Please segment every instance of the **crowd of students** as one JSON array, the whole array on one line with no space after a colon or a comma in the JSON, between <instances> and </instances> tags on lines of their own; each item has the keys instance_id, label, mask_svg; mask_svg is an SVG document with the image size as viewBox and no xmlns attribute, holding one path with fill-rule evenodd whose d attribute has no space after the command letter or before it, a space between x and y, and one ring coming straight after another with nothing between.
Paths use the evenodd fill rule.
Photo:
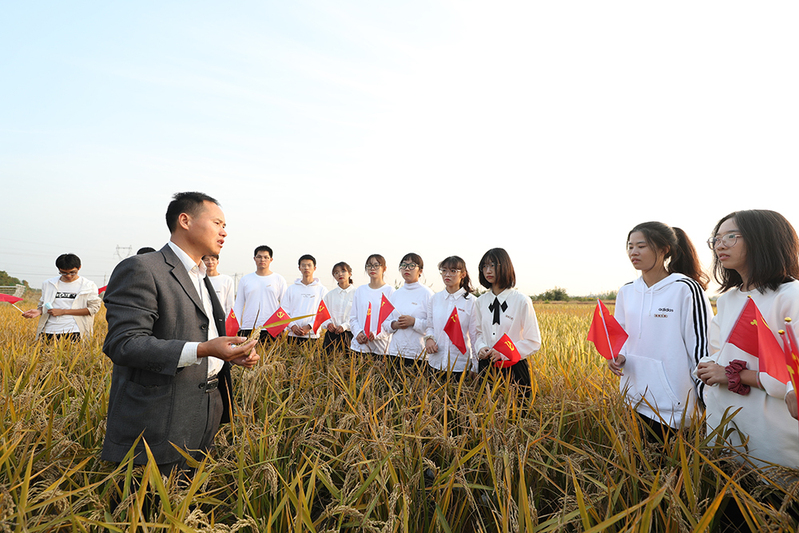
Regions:
<instances>
[{"instance_id":1,"label":"crowd of students","mask_svg":"<svg viewBox=\"0 0 799 533\"><path fill-rule=\"evenodd\" d=\"M753 300L775 334L784 327L785 317L799 317L799 240L793 227L781 214L764 209L732 212L717 223L707 245L714 251L711 272L721 288L715 317L706 293L709 277L702 268L695 247L683 230L656 221L635 225L627 235L627 255L640 276L619 289L614 316L629 336L617 357L608 361L609 370L618 376L625 399L635 410L651 438L664 441L695 421L697 413L704 408L709 431L728 422L739 430L727 433L730 446L745 448L755 462L799 468L799 432L796 395L791 386L762 371L758 355L748 353L727 340L748 300ZM324 330L324 350L356 352L393 360L406 366L423 364L432 372L458 381L464 372L482 372L493 364L513 382L525 387L531 383L530 357L541 348L541 337L532 300L515 289L516 275L511 259L503 248L488 249L478 264L478 280L487 291L476 297L465 261L456 255L445 258L437 264L445 289L436 293L420 281L426 265L418 253L405 254L398 265L404 283L396 290L384 281L388 266L383 255L371 254L364 263L369 282L356 288L352 283L352 268L345 262L336 263L331 271L337 284L330 292L315 276L316 258L306 254L297 261L301 276L292 284L270 269L274 251L261 245L254 252L256 271L241 278L235 298L232 278L217 273L218 256L203 256L204 266L226 315L232 310L240 325L239 336L247 336L281 307L290 317L306 317L288 324L288 337L296 343L318 338ZM81 261L70 253L58 258L59 277L45 282L40 307L22 314L27 318L41 317L37 334L67 333L74 337L91 333L91 320L100 306L94 284L78 276ZM507 334L521 357L512 365L495 346ZM313 316L323 301L331 317L315 330ZM459 327L463 342L454 342L453 327ZM388 302L393 309L384 317L379 310ZM264 342L270 334L261 331Z\"/></svg>"}]
</instances>

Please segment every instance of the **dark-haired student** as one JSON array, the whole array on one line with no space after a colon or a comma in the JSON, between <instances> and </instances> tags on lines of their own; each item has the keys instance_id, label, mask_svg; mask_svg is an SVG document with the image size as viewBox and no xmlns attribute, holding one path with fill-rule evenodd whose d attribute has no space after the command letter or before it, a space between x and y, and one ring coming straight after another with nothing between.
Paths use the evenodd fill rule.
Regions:
<instances>
[{"instance_id":1,"label":"dark-haired student","mask_svg":"<svg viewBox=\"0 0 799 533\"><path fill-rule=\"evenodd\" d=\"M24 318L39 318L35 338L42 336L46 339L65 338L72 340L86 339L92 336L93 331L94 315L99 311L102 301L98 294L98 289L95 283L79 275L81 260L76 254L61 254L54 262L60 275L45 281L42 286L42 292L37 309L32 309L21 313Z\"/></svg>"},{"instance_id":2,"label":"dark-haired student","mask_svg":"<svg viewBox=\"0 0 799 533\"><path fill-rule=\"evenodd\" d=\"M489 290L478 298L475 307L476 334L475 347L481 373L490 366L504 360L504 356L493 347L506 333L515 346L520 356L519 362L508 367L501 368L502 373L510 376L511 380L521 385L531 386L531 379L528 358L540 349L541 341L539 327L531 299L515 289L516 279L514 267L507 252L501 248L492 248L485 253L479 263L479 277L481 285Z\"/></svg>"},{"instance_id":3,"label":"dark-haired student","mask_svg":"<svg viewBox=\"0 0 799 533\"><path fill-rule=\"evenodd\" d=\"M465 261L457 256L450 256L441 261L438 266L445 288L431 297L428 303L428 326L425 338L428 365L434 371L445 377L449 375L451 380L458 381L463 372L478 371L477 360L472 345L476 337L476 323L474 319L474 305L477 299L472 293L473 291ZM460 331L467 352L463 353L454 345L449 336L444 330L456 308Z\"/></svg>"},{"instance_id":4,"label":"dark-haired student","mask_svg":"<svg viewBox=\"0 0 799 533\"><path fill-rule=\"evenodd\" d=\"M298 260L298 265L301 275L287 290L283 302L283 308L290 317L299 317L308 315L315 315L323 298L327 293L326 287L314 276L316 269L316 260L311 254L305 254ZM318 332L313 331L314 316L296 320L288 324L288 339L294 342L301 343L320 338Z\"/></svg>"},{"instance_id":5,"label":"dark-haired student","mask_svg":"<svg viewBox=\"0 0 799 533\"><path fill-rule=\"evenodd\" d=\"M286 280L279 274L273 272L270 267L273 260L273 252L270 246L262 245L255 248L254 253L254 260L256 267L256 271L242 277L239 283L233 310L241 328L239 332L239 336L249 336L253 329L263 325L275 312L280 307L287 288ZM260 331L260 341L264 342L270 339L269 333L265 330Z\"/></svg>"},{"instance_id":6,"label":"dark-haired student","mask_svg":"<svg viewBox=\"0 0 799 533\"><path fill-rule=\"evenodd\" d=\"M350 346L351 351L362 353L369 353L381 357L387 353L390 339L390 334L378 329L379 311L383 296L389 299L394 291L393 287L385 283L384 276L387 268L385 258L379 254L372 254L366 260L365 269L369 279L369 283L358 287L355 291L350 314L350 328L354 336ZM368 330L366 327L367 315L369 324Z\"/></svg>"},{"instance_id":7,"label":"dark-haired student","mask_svg":"<svg viewBox=\"0 0 799 533\"><path fill-rule=\"evenodd\" d=\"M652 430L646 433L650 440L663 442L673 429L680 429L684 422L690 426L697 401L696 381L692 373L701 358L708 354L708 328L713 315L711 305L705 293L708 277L702 270L696 250L687 235L680 229L655 221L638 224L627 235L627 254L633 266L642 275L621 288L617 294L614 316L629 336L617 358L606 362L611 371L620 377L620 389L627 403L633 407L644 424Z\"/></svg>"},{"instance_id":8,"label":"dark-haired student","mask_svg":"<svg viewBox=\"0 0 799 533\"><path fill-rule=\"evenodd\" d=\"M323 299L331 318L321 325L325 332L323 343L323 347L328 354L348 350L352 340L352 335L349 322L355 288L352 282L352 269L347 262L338 262L333 267L332 274L338 285L326 294Z\"/></svg>"},{"instance_id":9,"label":"dark-haired student","mask_svg":"<svg viewBox=\"0 0 799 533\"><path fill-rule=\"evenodd\" d=\"M394 309L383 324L383 330L391 334L391 338L388 349L388 354L402 361L405 366L411 366L422 360L425 346L423 338L427 330L427 312L428 302L434 293L430 288L420 282L424 267L423 259L417 253L408 253L400 261L399 270L404 282L402 286L393 293L391 300Z\"/></svg>"},{"instance_id":10,"label":"dark-haired student","mask_svg":"<svg viewBox=\"0 0 799 533\"><path fill-rule=\"evenodd\" d=\"M723 292L717 302L717 313L712 322L709 335L710 353L697 367L696 374L705 384L703 395L706 407L706 418L709 431L719 426L723 417L737 411L731 423L739 430L728 433L730 445L742 451L744 447L756 464L774 463L791 468L799 468L799 429L785 405L786 385L765 372L760 372L759 359L745 352L727 340L749 298L753 300L776 338L780 329L796 326L783 324L785 317L791 317L794 325L799 313L799 240L793 226L778 212L763 210L747 210L730 213L719 221L708 244L714 250L713 273Z\"/></svg>"}]
</instances>

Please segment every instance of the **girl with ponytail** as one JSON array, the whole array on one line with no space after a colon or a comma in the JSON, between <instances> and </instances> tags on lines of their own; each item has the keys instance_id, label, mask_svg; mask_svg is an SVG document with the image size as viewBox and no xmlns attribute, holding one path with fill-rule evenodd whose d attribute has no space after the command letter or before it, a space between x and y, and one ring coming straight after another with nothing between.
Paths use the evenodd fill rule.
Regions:
<instances>
[{"instance_id":1,"label":"girl with ponytail","mask_svg":"<svg viewBox=\"0 0 799 533\"><path fill-rule=\"evenodd\" d=\"M620 388L627 402L633 407L644 424L648 436L663 442L671 431L690 424L697 401L697 383L692 374L700 359L708 354L707 333L713 313L705 291L709 278L702 270L696 250L683 230L658 222L645 222L634 227L627 235L627 253L633 267L641 273L640 277L618 290L614 316L629 336L618 357L607 362L611 371L621 377Z\"/></svg>"}]
</instances>

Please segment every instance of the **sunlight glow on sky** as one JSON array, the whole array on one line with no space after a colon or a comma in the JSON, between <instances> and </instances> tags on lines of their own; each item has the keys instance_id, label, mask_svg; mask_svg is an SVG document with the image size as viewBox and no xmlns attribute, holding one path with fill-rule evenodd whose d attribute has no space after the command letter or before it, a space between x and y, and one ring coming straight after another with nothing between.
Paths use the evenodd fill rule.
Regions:
<instances>
[{"instance_id":1,"label":"sunlight glow on sky","mask_svg":"<svg viewBox=\"0 0 799 533\"><path fill-rule=\"evenodd\" d=\"M798 226L799 34L795 31L799 4L788 0L765 3L592 1L566 2L491 2L454 1L364 2L47 2L7 4L0 20L0 172L11 231L0 236L0 269L35 286L55 274L54 257L70 251L83 258L83 274L102 286L118 260L116 247L162 246L169 238L163 215L173 192L198 189L217 198L225 211L229 232L219 270L230 275L253 271L252 248L266 243L276 250L272 268L291 282L298 276L297 259L306 252L317 256L321 281L332 288L331 266L342 259L354 266L356 285L367 281L362 267L369 253L382 253L393 267L407 251L418 252L426 261L426 282L441 291L436 263L450 254L463 255L476 282L478 260L489 247L506 247L515 264L519 290L533 295L559 285L575 296L614 290L637 275L624 254L627 231L637 223L656 219L687 230L707 266L712 258L704 242L718 219L736 209L776 209ZM391 267L385 280L400 283L400 275Z\"/></svg>"}]
</instances>

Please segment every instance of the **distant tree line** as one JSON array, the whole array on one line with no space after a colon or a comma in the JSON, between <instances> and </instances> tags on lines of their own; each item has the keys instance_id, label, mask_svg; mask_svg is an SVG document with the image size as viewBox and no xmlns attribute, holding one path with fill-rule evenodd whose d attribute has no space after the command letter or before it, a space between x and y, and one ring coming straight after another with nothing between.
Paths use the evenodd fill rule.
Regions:
<instances>
[{"instance_id":1,"label":"distant tree line","mask_svg":"<svg viewBox=\"0 0 799 533\"><path fill-rule=\"evenodd\" d=\"M0 286L21 285L29 286L28 282L24 280L20 280L17 278L10 276L6 271L0 271Z\"/></svg>"}]
</instances>

